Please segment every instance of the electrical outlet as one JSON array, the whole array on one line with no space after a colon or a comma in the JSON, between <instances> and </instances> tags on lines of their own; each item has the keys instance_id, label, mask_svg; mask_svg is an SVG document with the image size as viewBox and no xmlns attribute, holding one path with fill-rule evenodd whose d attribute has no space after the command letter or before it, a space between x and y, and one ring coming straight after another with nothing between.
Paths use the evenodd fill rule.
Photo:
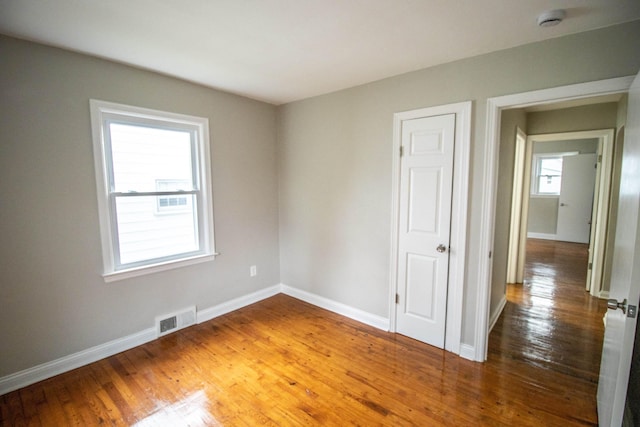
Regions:
<instances>
[{"instance_id":1,"label":"electrical outlet","mask_svg":"<svg viewBox=\"0 0 640 427\"><path fill-rule=\"evenodd\" d=\"M257 275L257 267L254 265L250 267L250 276L253 277Z\"/></svg>"}]
</instances>

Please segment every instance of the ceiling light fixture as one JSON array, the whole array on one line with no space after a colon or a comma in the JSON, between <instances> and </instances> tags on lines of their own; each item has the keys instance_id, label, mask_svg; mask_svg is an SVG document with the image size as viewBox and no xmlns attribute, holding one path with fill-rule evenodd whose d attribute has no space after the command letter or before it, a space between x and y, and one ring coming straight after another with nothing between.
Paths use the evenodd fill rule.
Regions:
<instances>
[{"instance_id":1,"label":"ceiling light fixture","mask_svg":"<svg viewBox=\"0 0 640 427\"><path fill-rule=\"evenodd\" d=\"M566 16L566 11L562 9L554 10L544 12L538 16L537 22L540 27L547 27L554 26L560 23Z\"/></svg>"}]
</instances>

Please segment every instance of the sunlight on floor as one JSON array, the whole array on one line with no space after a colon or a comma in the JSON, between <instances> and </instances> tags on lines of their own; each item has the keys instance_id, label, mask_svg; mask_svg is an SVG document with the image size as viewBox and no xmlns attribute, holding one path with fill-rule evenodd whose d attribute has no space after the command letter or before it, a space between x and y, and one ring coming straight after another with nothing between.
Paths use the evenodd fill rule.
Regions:
<instances>
[{"instance_id":1,"label":"sunlight on floor","mask_svg":"<svg viewBox=\"0 0 640 427\"><path fill-rule=\"evenodd\" d=\"M158 411L152 414L135 424L134 427L180 426L188 426L192 427L203 426L222 426L222 424L212 417L209 411L209 399L204 391L201 390L181 400L172 404L167 404L167 402L158 402Z\"/></svg>"}]
</instances>

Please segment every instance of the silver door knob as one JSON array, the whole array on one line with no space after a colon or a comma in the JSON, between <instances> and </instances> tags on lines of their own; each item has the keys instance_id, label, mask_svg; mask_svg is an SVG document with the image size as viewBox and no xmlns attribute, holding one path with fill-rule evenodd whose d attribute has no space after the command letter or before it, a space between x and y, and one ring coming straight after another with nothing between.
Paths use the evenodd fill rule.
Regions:
<instances>
[{"instance_id":1,"label":"silver door knob","mask_svg":"<svg viewBox=\"0 0 640 427\"><path fill-rule=\"evenodd\" d=\"M619 302L615 299L608 299L607 303L607 307L612 310L621 309L623 313L625 313L627 308L627 299L625 298L623 302Z\"/></svg>"},{"instance_id":2,"label":"silver door knob","mask_svg":"<svg viewBox=\"0 0 640 427\"><path fill-rule=\"evenodd\" d=\"M445 245L441 244L435 249L440 253L444 253L447 249Z\"/></svg>"}]
</instances>

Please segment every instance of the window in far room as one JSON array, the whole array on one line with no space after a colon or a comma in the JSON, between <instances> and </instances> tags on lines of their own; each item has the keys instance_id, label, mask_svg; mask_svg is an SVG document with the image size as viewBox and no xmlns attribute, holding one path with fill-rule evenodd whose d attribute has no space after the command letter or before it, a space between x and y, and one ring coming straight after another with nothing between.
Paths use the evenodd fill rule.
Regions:
<instances>
[{"instance_id":1,"label":"window in far room","mask_svg":"<svg viewBox=\"0 0 640 427\"><path fill-rule=\"evenodd\" d=\"M576 152L568 152L566 153L554 153L534 154L532 171L533 173L531 189L531 194L537 196L556 196L560 195L562 180L562 174L563 156L579 154Z\"/></svg>"},{"instance_id":2,"label":"window in far room","mask_svg":"<svg viewBox=\"0 0 640 427\"><path fill-rule=\"evenodd\" d=\"M94 139L94 152L96 168L105 280L109 281L212 259L214 255L213 224L210 177L208 123L207 119L92 100L91 105Z\"/></svg>"}]
</instances>

